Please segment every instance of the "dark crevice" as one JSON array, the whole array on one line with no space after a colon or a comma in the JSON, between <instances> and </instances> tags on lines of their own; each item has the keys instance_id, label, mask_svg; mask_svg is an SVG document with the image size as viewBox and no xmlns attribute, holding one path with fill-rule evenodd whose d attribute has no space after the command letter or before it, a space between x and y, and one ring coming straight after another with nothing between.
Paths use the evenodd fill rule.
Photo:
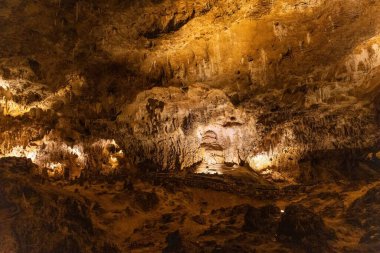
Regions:
<instances>
[{"instance_id":1,"label":"dark crevice","mask_svg":"<svg viewBox=\"0 0 380 253\"><path fill-rule=\"evenodd\" d=\"M152 39L157 38L163 35L164 34L166 34L178 31L180 29L195 17L195 10L193 10L190 16L189 16L185 19L178 22L176 22L176 15L173 15L173 16L166 26L165 28L156 27L151 31L147 32L142 35L143 36L148 39Z\"/></svg>"}]
</instances>

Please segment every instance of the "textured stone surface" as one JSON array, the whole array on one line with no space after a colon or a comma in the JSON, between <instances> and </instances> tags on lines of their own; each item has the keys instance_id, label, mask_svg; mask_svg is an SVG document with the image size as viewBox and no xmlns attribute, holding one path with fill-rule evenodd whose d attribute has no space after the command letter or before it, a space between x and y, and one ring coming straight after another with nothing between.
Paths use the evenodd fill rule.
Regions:
<instances>
[{"instance_id":1,"label":"textured stone surface","mask_svg":"<svg viewBox=\"0 0 380 253\"><path fill-rule=\"evenodd\" d=\"M253 149L256 138L255 119L248 116L245 112L234 107L223 91L194 86L185 91L178 88L170 88L164 89L156 88L145 92L139 95L134 102L125 109L118 119L129 131L124 139L126 147L129 147L130 153L136 152L135 156L141 160L148 159L166 169L181 169L190 167L202 161L210 164L223 163L239 164L245 161L249 151Z\"/></svg>"},{"instance_id":2,"label":"textured stone surface","mask_svg":"<svg viewBox=\"0 0 380 253\"><path fill-rule=\"evenodd\" d=\"M1 53L0 105L3 109L1 152L3 156L11 154L35 156L31 152L37 153L35 160L44 165L48 159L51 167L64 162L44 154L47 139L54 139L54 145L61 146L63 154L72 153L68 147L78 147L82 156L89 157L91 144L101 139L114 140L126 153L127 164L134 164L148 160L165 170L184 169L206 161L210 163L245 164L276 181L293 181L312 177L301 173L319 173L313 164L298 164L304 158L324 150L359 150L358 158L369 149L379 150L378 113L378 87L380 58L377 13L380 7L376 1L297 1L293 0L221 1L97 1L17 1L5 0L0 9L0 26L4 28L0 44L4 49ZM114 155L107 161L80 161L73 156L70 163L73 178L87 167L97 167L108 173L124 162Z\"/></svg>"},{"instance_id":3,"label":"textured stone surface","mask_svg":"<svg viewBox=\"0 0 380 253\"><path fill-rule=\"evenodd\" d=\"M158 252L163 249L183 251L202 248L212 252L292 252L297 251L378 252L379 231L376 224L376 190L365 192L377 184L380 162L380 31L380 2L375 0L138 0L123 1L117 0L1 0L0 7L0 157L12 157L0 161L0 215L0 240L0 252ZM336 229L337 240L327 244L325 225ZM274 232L279 225L294 229L289 233L282 231L286 238L279 241ZM292 185L285 190L255 190L258 185L278 187ZM171 172L169 183L160 186L161 172ZM181 177L188 172L225 174L209 176L197 175ZM279 209L288 205L281 224L277 217ZM318 196L320 186L324 192L337 192L329 197ZM302 204L315 211L302 208L292 211L293 203ZM236 196L243 192L252 192L254 198ZM146 182L154 176L158 179L154 187ZM297 247L295 239L301 240L302 247ZM319 184L315 189L304 185Z\"/></svg>"}]
</instances>

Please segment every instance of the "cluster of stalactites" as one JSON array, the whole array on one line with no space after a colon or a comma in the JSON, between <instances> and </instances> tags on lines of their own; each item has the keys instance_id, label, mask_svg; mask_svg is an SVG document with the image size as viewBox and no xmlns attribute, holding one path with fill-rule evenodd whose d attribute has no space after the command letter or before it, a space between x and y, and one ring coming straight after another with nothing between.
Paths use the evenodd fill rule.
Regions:
<instances>
[{"instance_id":1,"label":"cluster of stalactites","mask_svg":"<svg viewBox=\"0 0 380 253\"><path fill-rule=\"evenodd\" d=\"M8 146L1 150L0 157L25 157L31 159L38 167L35 172L53 177L71 179L79 178L85 169L102 174L108 174L119 170L124 158L124 152L114 140L110 139L103 139L70 145L67 144L58 137L54 135L54 132L49 132L42 140L22 145Z\"/></svg>"}]
</instances>

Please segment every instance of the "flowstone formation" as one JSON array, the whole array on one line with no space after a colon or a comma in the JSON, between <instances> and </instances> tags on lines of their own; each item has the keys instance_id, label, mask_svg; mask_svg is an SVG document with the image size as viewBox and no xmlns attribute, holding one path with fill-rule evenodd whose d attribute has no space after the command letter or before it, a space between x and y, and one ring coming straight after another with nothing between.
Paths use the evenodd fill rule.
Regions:
<instances>
[{"instance_id":1,"label":"flowstone formation","mask_svg":"<svg viewBox=\"0 0 380 253\"><path fill-rule=\"evenodd\" d=\"M136 157L135 163L148 161L156 165L156 169L173 170L189 169L200 164L206 164L198 171L214 173L211 168L207 171L207 165L226 164L230 166L245 165L264 175L271 175L274 180L314 180L315 174L323 180L334 174L345 177L343 159L351 159L357 163L361 161L374 170L376 157L370 150L378 144L379 136L375 113L365 106L342 102L341 106L334 106L335 101L327 101L327 96L334 96L330 93L324 95L320 88L310 88L305 85L290 89L279 90L275 93L264 93L259 96L245 100L237 105L232 104L233 99L221 91L202 85L180 88L156 88L140 93L134 102L126 106L118 118L119 127L125 130L124 145L132 157ZM330 164L331 168L324 171L318 171L320 156L335 159L336 164ZM310 105L310 100L315 97L319 98ZM264 102L271 101L269 105Z\"/></svg>"},{"instance_id":2,"label":"flowstone formation","mask_svg":"<svg viewBox=\"0 0 380 253\"><path fill-rule=\"evenodd\" d=\"M255 142L257 138L255 118L249 116L242 110L233 106L226 94L219 90L206 88L200 85L186 88L155 88L138 95L135 101L124 109L118 120L121 124L125 123L128 131L124 139L126 149L137 153L131 154L142 160L146 159L165 170L176 170L190 168L199 163L214 164L225 164L238 165L244 163L247 157L255 148Z\"/></svg>"}]
</instances>

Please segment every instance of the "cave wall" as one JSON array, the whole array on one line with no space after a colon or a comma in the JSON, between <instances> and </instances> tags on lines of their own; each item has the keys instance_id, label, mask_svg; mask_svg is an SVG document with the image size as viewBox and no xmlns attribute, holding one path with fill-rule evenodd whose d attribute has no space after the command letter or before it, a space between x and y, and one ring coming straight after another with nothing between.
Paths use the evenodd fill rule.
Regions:
<instances>
[{"instance_id":1,"label":"cave wall","mask_svg":"<svg viewBox=\"0 0 380 253\"><path fill-rule=\"evenodd\" d=\"M280 173L279 177L296 178L300 173L299 161L307 154L324 150L358 149L376 156L379 150L379 116L378 95L380 75L379 2L371 0L356 1L290 0L231 1L227 0L147 1L54 1L50 0L36 1L4 0L0 5L0 26L2 30L0 41L0 62L1 154L29 156L45 164L47 148L52 141L67 155L57 155L54 163L73 155L73 162L83 169L90 163L96 171L112 167L114 163L126 164L115 154L102 154L109 141L122 148L128 165L148 160L167 170L188 168L207 159L212 150L221 162L236 164L246 164L264 173ZM102 158L89 162L84 158L93 152L92 144L102 140L103 146L96 153ZM214 147L201 142L206 131L213 131L218 137Z\"/></svg>"}]
</instances>

